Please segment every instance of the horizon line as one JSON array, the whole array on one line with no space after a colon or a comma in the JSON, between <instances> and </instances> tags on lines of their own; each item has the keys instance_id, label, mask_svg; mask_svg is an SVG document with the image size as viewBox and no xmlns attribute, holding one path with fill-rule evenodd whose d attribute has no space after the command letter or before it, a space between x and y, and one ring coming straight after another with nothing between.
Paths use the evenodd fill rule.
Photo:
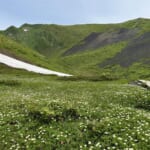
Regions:
<instances>
[{"instance_id":1,"label":"horizon line","mask_svg":"<svg viewBox=\"0 0 150 150\"><path fill-rule=\"evenodd\" d=\"M42 22L38 23L33 23L27 22L16 25L12 25L14 24L11 25L8 25L8 26L2 29L0 29L0 31L6 30L11 27L14 27L19 28L25 25L53 25L64 26L68 26L83 25L95 25L93 24L100 25L106 25L111 24L109 25L114 24L119 24L124 23L130 21L141 19L149 20L150 18L146 17L147 18L142 17L139 17L135 18L127 19L123 21L118 21L114 22L116 21L112 22L101 22L103 23L99 22L97 22L85 23L87 22L83 23L77 23L69 24L65 24L61 23L63 24L55 23L46 23Z\"/></svg>"}]
</instances>

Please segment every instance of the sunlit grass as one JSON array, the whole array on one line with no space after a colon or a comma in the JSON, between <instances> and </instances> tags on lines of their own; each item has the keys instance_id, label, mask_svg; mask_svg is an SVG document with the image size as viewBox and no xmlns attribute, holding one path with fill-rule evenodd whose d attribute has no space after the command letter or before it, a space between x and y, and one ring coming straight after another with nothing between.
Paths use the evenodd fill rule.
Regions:
<instances>
[{"instance_id":1,"label":"sunlit grass","mask_svg":"<svg viewBox=\"0 0 150 150\"><path fill-rule=\"evenodd\" d=\"M0 76L0 101L0 149L4 150L13 149L11 150L22 149L94 149L109 149L142 149L146 150L150 149L150 116L149 109L150 93L148 90L138 87L125 84L121 84L113 82L103 82L75 81L63 81L57 80L53 77L33 75L28 75L12 76L7 75L5 76ZM14 86L10 86L7 84L12 82L21 83ZM145 101L146 107L136 107L142 105L143 106Z\"/></svg>"}]
</instances>

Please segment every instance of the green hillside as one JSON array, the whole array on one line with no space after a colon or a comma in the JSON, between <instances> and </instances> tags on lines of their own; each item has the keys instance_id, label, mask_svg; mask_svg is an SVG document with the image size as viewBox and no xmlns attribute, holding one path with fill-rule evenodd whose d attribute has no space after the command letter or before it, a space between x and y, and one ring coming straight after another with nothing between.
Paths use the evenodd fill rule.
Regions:
<instances>
[{"instance_id":1,"label":"green hillside","mask_svg":"<svg viewBox=\"0 0 150 150\"><path fill-rule=\"evenodd\" d=\"M17 59L31 64L36 65L40 67L43 67L51 70L58 71L59 71L59 68L55 66L55 64L50 61L47 57L32 49L24 45L17 42L9 37L6 36L0 33L0 53L4 54ZM0 71L1 73L8 72L6 73L11 72L15 73L16 72L21 72L18 70L9 68L9 67L0 64ZM23 72L26 74L24 71ZM63 69L62 70L63 72Z\"/></svg>"},{"instance_id":2,"label":"green hillside","mask_svg":"<svg viewBox=\"0 0 150 150\"><path fill-rule=\"evenodd\" d=\"M46 57L31 49L26 46L23 45L18 43L11 39L1 34L0 35L0 53L2 53L15 58L23 61L26 62L40 66L48 68L50 68L50 63L46 58Z\"/></svg>"},{"instance_id":3,"label":"green hillside","mask_svg":"<svg viewBox=\"0 0 150 150\"><path fill-rule=\"evenodd\" d=\"M37 74L23 70L11 68L0 63L0 150L150 150L150 92L148 87L144 85L138 86L141 82L136 82L137 79L145 79L150 80L150 20L146 19L136 19L125 23L104 25L78 25L70 26L48 25L33 25L25 24L19 28L11 27L6 30L0 32L0 52L26 62L61 72L69 73L75 76L68 77L61 77Z\"/></svg>"},{"instance_id":4,"label":"green hillside","mask_svg":"<svg viewBox=\"0 0 150 150\"><path fill-rule=\"evenodd\" d=\"M35 25L25 24L18 28L17 28L13 26L9 27L6 31L2 32L7 36L13 39L22 44L26 45L31 48L36 50L45 55L50 57L54 55L55 53L57 56L58 52L59 52L67 49L71 47L82 40L83 39L89 34L92 32L98 32L107 31L109 27L109 25L75 25L71 26L51 25L45 25L39 24Z\"/></svg>"},{"instance_id":5,"label":"green hillside","mask_svg":"<svg viewBox=\"0 0 150 150\"><path fill-rule=\"evenodd\" d=\"M143 78L149 77L150 41L150 29L149 27L150 23L149 19L138 18L138 19L133 20L122 23L116 24L97 24L75 25L69 26L53 25L49 25L35 24L37 25L25 24L18 28L11 26L6 30L0 32L10 38L14 40L22 45L40 53L40 58L44 58L44 62L48 63L48 66L52 69L59 71L67 72L75 75L92 76L99 76L103 74L111 75L116 77L123 78L121 77L130 78ZM33 55L31 53L30 57Z\"/></svg>"},{"instance_id":6,"label":"green hillside","mask_svg":"<svg viewBox=\"0 0 150 150\"><path fill-rule=\"evenodd\" d=\"M65 49L66 50L70 48L79 42L80 42L86 37L92 33L106 33L115 32L123 28L128 29L134 30L136 29L138 33L142 33L145 32L150 31L149 27L149 23L150 23L149 19L144 19L141 18L134 20L123 23L117 24L94 24L78 25L66 26L51 24L53 25L35 24L37 25L26 24L22 25L19 29L13 26L10 27L5 31L2 33L21 43L31 48L39 51L43 54L49 54L49 55L55 51L61 50L61 51Z\"/></svg>"}]
</instances>

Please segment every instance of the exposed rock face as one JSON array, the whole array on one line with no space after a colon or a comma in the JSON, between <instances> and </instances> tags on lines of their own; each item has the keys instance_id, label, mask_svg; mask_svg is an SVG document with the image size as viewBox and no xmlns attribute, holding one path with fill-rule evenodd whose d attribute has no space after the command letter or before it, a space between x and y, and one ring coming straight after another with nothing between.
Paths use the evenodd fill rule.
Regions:
<instances>
[{"instance_id":1,"label":"exposed rock face","mask_svg":"<svg viewBox=\"0 0 150 150\"><path fill-rule=\"evenodd\" d=\"M108 60L107 60L100 64L100 67L104 67L108 65L113 65L118 64L123 67L128 67L134 63L135 62L140 62L141 60L144 61L144 59L147 60L149 60L150 56L150 32L148 32L136 38L130 42L129 43L122 51L112 58ZM149 64L149 62L147 61L145 61L145 64Z\"/></svg>"},{"instance_id":2,"label":"exposed rock face","mask_svg":"<svg viewBox=\"0 0 150 150\"><path fill-rule=\"evenodd\" d=\"M139 80L139 82L141 82L143 86L149 89L150 89L150 81L143 80Z\"/></svg>"},{"instance_id":3,"label":"exposed rock face","mask_svg":"<svg viewBox=\"0 0 150 150\"><path fill-rule=\"evenodd\" d=\"M111 44L116 43L122 41L128 40L133 38L136 34L138 30L137 29L129 30L131 29L121 28L118 31L112 32L97 33L94 32L92 33L88 36L82 41L80 42L82 43L74 46L70 49L65 52L64 55L70 55L75 53L84 51L88 50L92 50Z\"/></svg>"},{"instance_id":4,"label":"exposed rock face","mask_svg":"<svg viewBox=\"0 0 150 150\"><path fill-rule=\"evenodd\" d=\"M136 85L149 89L150 89L150 81L144 80L140 80L136 81L132 84Z\"/></svg>"}]
</instances>

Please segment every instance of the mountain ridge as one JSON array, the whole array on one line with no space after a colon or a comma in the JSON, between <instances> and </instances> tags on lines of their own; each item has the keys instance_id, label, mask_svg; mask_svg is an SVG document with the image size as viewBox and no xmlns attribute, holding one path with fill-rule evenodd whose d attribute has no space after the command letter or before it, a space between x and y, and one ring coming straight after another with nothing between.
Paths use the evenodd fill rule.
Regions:
<instances>
[{"instance_id":1,"label":"mountain ridge","mask_svg":"<svg viewBox=\"0 0 150 150\"><path fill-rule=\"evenodd\" d=\"M93 75L91 76L99 75L103 73L115 74L119 74L119 76L126 76L127 71L132 77L132 74L137 77L145 75L148 76L150 51L150 47L149 43L150 37L150 29L149 27L150 23L150 19L137 18L139 19L130 20L122 23L112 24L95 24L69 25L65 26L52 24L53 25L43 24L38 24L34 25L28 24L24 24L18 28L14 27L13 26L4 31L1 31L1 35L2 34L16 42L33 50L40 54L47 61L49 66L53 69L60 71L66 72L77 75L87 75L85 76ZM137 68L141 68L142 71L137 70ZM147 37L144 36L147 35ZM135 42L138 41L138 43Z\"/></svg>"}]
</instances>

